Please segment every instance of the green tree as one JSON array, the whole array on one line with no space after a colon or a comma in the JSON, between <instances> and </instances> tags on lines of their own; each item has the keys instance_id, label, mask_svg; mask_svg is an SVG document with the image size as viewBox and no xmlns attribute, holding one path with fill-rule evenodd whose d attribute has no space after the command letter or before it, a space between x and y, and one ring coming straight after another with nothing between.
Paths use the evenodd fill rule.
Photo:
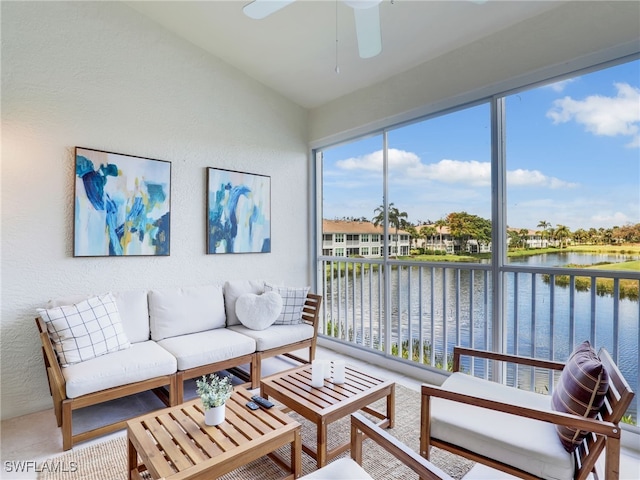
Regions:
<instances>
[{"instance_id":1,"label":"green tree","mask_svg":"<svg viewBox=\"0 0 640 480\"><path fill-rule=\"evenodd\" d=\"M454 212L447 215L447 223L449 227L450 234L460 242L462 251L467 251L467 242L472 238L480 242L488 243L491 238L491 221L465 212Z\"/></svg>"},{"instance_id":2,"label":"green tree","mask_svg":"<svg viewBox=\"0 0 640 480\"><path fill-rule=\"evenodd\" d=\"M538 222L537 228L541 228L541 236L543 240L546 238L548 239L550 237L549 233L549 229L552 227L551 223L550 223L545 220L542 220Z\"/></svg>"}]
</instances>

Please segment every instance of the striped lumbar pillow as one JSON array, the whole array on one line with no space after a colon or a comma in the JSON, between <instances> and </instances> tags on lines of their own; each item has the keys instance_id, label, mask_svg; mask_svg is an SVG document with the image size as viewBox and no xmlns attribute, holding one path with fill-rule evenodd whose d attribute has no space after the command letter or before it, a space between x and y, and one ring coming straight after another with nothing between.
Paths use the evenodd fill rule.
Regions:
<instances>
[{"instance_id":1,"label":"striped lumbar pillow","mask_svg":"<svg viewBox=\"0 0 640 480\"><path fill-rule=\"evenodd\" d=\"M573 414L593 419L598 413L604 402L609 383L608 375L598 356L587 340L574 350L563 370L552 396L552 408L556 411ZM556 427L562 445L569 452L573 452L588 433L575 428L560 426Z\"/></svg>"}]
</instances>

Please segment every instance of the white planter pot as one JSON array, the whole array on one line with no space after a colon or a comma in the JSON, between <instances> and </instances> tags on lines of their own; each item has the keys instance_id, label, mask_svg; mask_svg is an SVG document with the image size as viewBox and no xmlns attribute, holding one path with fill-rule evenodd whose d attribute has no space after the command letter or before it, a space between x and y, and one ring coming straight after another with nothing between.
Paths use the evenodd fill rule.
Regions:
<instances>
[{"instance_id":1,"label":"white planter pot","mask_svg":"<svg viewBox=\"0 0 640 480\"><path fill-rule=\"evenodd\" d=\"M205 410L205 424L211 426L220 425L225 419L225 404Z\"/></svg>"}]
</instances>

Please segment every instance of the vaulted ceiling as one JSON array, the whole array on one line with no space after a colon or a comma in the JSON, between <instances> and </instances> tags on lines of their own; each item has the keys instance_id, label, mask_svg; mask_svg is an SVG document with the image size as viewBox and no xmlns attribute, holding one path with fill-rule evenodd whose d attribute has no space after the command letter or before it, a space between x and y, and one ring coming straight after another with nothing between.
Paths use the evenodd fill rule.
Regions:
<instances>
[{"instance_id":1,"label":"vaulted ceiling","mask_svg":"<svg viewBox=\"0 0 640 480\"><path fill-rule=\"evenodd\" d=\"M368 59L359 58L358 52L353 9L341 1L298 0L264 19L254 20L243 14L242 8L249 0L227 1L128 1L128 5L176 34L237 68L305 108L316 107L364 87L377 83L474 41L560 6L564 1L505 1L489 0L485 2L460 0L437 1L425 0L383 0L379 6L382 38L382 54Z\"/></svg>"}]
</instances>

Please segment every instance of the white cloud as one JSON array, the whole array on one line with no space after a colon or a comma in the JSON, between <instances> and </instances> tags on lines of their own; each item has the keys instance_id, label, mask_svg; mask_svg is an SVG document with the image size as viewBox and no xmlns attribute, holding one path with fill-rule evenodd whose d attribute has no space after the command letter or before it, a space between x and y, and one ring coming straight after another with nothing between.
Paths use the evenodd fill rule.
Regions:
<instances>
[{"instance_id":1,"label":"white cloud","mask_svg":"<svg viewBox=\"0 0 640 480\"><path fill-rule=\"evenodd\" d=\"M491 183L491 163L473 160L465 161L449 159L443 159L436 163L424 164L418 155L412 152L395 149L389 149L388 157L390 174L408 181L424 180L449 184L455 184L476 187L488 187ZM517 169L507 173L508 185L514 187L529 186L552 189L576 187L576 184L564 181L557 178L548 176L537 170L529 170ZM382 173L382 150L358 157L354 157L335 162L338 168L352 172L357 171L369 173Z\"/></svg>"},{"instance_id":2,"label":"white cloud","mask_svg":"<svg viewBox=\"0 0 640 480\"><path fill-rule=\"evenodd\" d=\"M584 126L587 131L599 136L629 136L633 139L626 146L633 148L640 148L640 90L626 83L616 83L617 94L614 98L598 95L587 96L584 100L575 100L568 96L554 101L553 106L547 113L547 117L553 120L554 124L566 123L573 120Z\"/></svg>"},{"instance_id":3,"label":"white cloud","mask_svg":"<svg viewBox=\"0 0 640 480\"><path fill-rule=\"evenodd\" d=\"M577 184L561 180L555 177L546 176L542 172L535 170L515 169L517 170L507 171L507 186L521 186L528 187L532 186L536 187L553 189L564 188L573 188L577 186Z\"/></svg>"},{"instance_id":4,"label":"white cloud","mask_svg":"<svg viewBox=\"0 0 640 480\"><path fill-rule=\"evenodd\" d=\"M572 79L568 79L560 81L547 85L546 88L548 88L554 91L559 93L563 91L569 83L575 82L576 78L570 78Z\"/></svg>"},{"instance_id":5,"label":"white cloud","mask_svg":"<svg viewBox=\"0 0 640 480\"><path fill-rule=\"evenodd\" d=\"M625 214L621 212L613 212L615 213L599 214L591 216L591 222L598 225L619 226L627 224L633 221Z\"/></svg>"}]
</instances>

